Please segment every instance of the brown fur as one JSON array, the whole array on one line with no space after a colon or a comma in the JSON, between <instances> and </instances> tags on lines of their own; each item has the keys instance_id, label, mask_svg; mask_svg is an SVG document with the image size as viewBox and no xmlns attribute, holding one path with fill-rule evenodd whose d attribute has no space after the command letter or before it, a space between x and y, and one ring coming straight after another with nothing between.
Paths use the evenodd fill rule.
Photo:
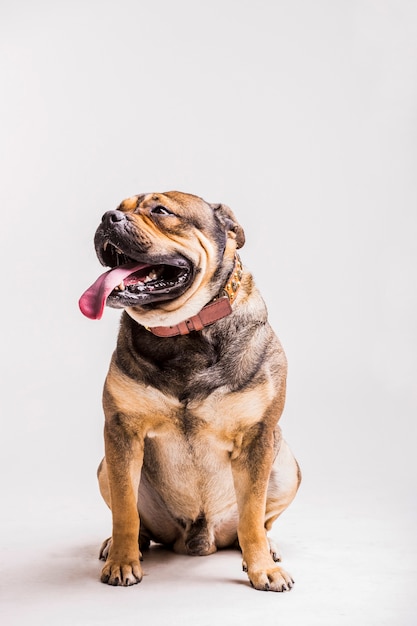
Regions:
<instances>
[{"instance_id":1,"label":"brown fur","mask_svg":"<svg viewBox=\"0 0 417 626\"><path fill-rule=\"evenodd\" d=\"M193 267L193 280L186 290L174 299L124 307L118 340L104 388L103 401L105 416L105 457L98 471L101 494L113 512L113 537L103 544L101 556L106 559L101 581L114 585L131 585L142 580L141 552L151 540L171 546L177 552L193 555L206 555L238 542L250 582L257 589L279 591L290 589L293 583L291 576L275 563L280 557L265 533L295 496L300 480L299 468L282 436L278 423L285 403L286 358L279 342L269 325L265 306L248 270L244 268L241 286L229 316L196 333L170 338L155 337L145 327L175 324L195 314L219 293L233 267L235 251L245 243L243 230L228 207L208 204L198 197L176 192L131 197L118 207L127 220L117 234L117 245L131 258L152 263L170 255L184 255ZM116 237L103 222L96 233L96 250L103 263L102 242ZM169 218L156 213L161 205L170 211Z\"/></svg>"}]
</instances>

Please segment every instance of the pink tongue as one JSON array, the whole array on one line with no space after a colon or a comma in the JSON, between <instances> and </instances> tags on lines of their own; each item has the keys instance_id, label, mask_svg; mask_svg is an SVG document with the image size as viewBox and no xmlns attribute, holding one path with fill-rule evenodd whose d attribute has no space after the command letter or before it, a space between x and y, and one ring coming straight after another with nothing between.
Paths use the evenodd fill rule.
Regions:
<instances>
[{"instance_id":1,"label":"pink tongue","mask_svg":"<svg viewBox=\"0 0 417 626\"><path fill-rule=\"evenodd\" d=\"M79 300L79 306L82 313L87 317L91 319L101 319L106 302L108 296L114 288L120 284L126 277L148 266L145 264L129 263L110 270L101 275L84 293Z\"/></svg>"}]
</instances>

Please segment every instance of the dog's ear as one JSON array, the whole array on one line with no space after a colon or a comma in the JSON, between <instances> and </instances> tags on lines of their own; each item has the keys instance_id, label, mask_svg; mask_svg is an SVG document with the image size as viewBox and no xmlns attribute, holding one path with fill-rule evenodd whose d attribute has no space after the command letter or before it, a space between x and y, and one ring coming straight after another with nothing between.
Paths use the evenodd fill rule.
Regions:
<instances>
[{"instance_id":1,"label":"dog's ear","mask_svg":"<svg viewBox=\"0 0 417 626\"><path fill-rule=\"evenodd\" d=\"M241 248L245 242L245 237L244 230L237 221L231 209L227 206L223 204L211 204L214 214L228 233L236 239L237 248Z\"/></svg>"}]
</instances>

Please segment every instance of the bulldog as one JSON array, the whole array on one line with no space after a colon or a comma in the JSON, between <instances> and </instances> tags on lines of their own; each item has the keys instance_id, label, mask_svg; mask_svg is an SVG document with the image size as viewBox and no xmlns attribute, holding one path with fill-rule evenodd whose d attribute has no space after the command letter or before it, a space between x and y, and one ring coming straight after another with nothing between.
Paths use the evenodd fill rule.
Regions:
<instances>
[{"instance_id":1,"label":"bulldog","mask_svg":"<svg viewBox=\"0 0 417 626\"><path fill-rule=\"evenodd\" d=\"M174 191L133 196L123 201L117 209L105 213L95 235L95 249L100 263L109 269L79 298L81 313L92 319L101 319L105 305L123 310L116 348L112 357L103 392L105 456L98 469L99 490L112 513L112 536L103 545L99 556L105 561L100 580L111 585L129 586L142 581L142 552L153 542L172 548L175 552L194 556L210 555L219 549L236 546L242 551L243 567L253 588L280 592L290 590L295 581L277 562L281 560L277 548L266 532L294 498L301 480L300 469L278 426L285 399L287 362L282 346L268 323L266 307L249 270L243 265L237 252L245 243L245 234L230 208L222 204L210 204L194 195Z\"/></svg>"}]
</instances>

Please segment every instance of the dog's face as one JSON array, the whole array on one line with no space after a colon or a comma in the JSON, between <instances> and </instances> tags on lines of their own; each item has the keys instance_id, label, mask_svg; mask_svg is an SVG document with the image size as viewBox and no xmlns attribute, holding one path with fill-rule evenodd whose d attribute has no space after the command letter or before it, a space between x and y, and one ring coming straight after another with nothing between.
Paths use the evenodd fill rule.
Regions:
<instances>
[{"instance_id":1,"label":"dog's face","mask_svg":"<svg viewBox=\"0 0 417 626\"><path fill-rule=\"evenodd\" d=\"M224 205L212 205L195 196L178 192L168 192L134 196L123 201L116 210L105 213L95 235L95 249L101 264L110 268L121 268L107 274L106 281L114 274L113 281L122 278L106 295L106 304L114 308L123 308L142 325L172 325L196 314L218 293L233 267L235 250L244 244L244 233L230 209Z\"/></svg>"}]
</instances>

